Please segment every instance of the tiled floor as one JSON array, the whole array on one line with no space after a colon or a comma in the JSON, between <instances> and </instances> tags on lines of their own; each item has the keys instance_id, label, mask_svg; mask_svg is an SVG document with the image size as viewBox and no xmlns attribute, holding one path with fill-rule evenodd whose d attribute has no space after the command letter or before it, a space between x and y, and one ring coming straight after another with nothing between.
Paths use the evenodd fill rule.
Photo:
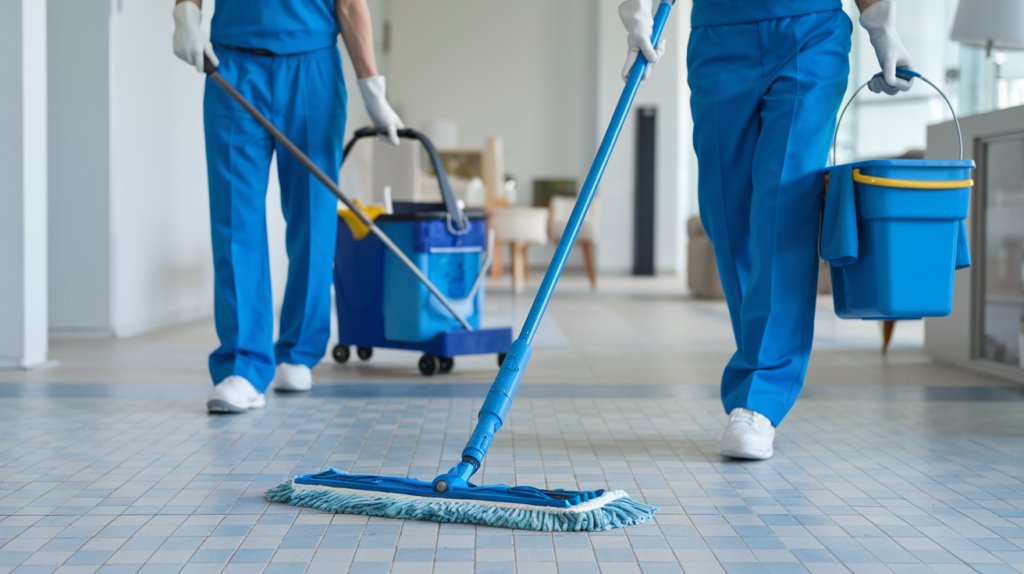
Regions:
<instances>
[{"instance_id":1,"label":"tiled floor","mask_svg":"<svg viewBox=\"0 0 1024 574\"><path fill-rule=\"evenodd\" d=\"M4 373L0 390L0 573L337 572L703 573L1024 573L1024 396L1019 387L934 366L918 352L920 325L900 325L898 345L888 359L878 358L875 325L839 322L820 312L816 354L804 395L779 430L775 457L768 462L740 463L721 460L715 447L725 421L714 385L730 341L721 304L687 301L663 289L613 285L599 296L565 288L556 301L512 415L487 457L480 480L557 488L621 488L663 510L653 523L599 534L548 534L326 514L264 503L261 492L292 475L331 467L430 479L457 460L494 367L492 357L458 361L453 377L424 379L415 373L414 355L380 352L369 365L322 365L316 372L322 384L309 396L271 395L266 409L239 416L207 416L202 366L210 337L207 321L127 341L59 341L53 347L61 367L28 373ZM492 293L491 320L513 320L529 302Z\"/></svg>"}]
</instances>

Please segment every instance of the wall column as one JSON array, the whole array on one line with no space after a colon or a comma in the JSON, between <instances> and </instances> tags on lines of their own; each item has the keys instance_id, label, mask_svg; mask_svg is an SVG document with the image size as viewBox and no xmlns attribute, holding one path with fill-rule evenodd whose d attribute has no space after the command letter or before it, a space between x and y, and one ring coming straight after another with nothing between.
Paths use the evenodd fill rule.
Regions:
<instances>
[{"instance_id":1,"label":"wall column","mask_svg":"<svg viewBox=\"0 0 1024 574\"><path fill-rule=\"evenodd\" d=\"M48 350L47 207L47 101L46 0L0 0L0 9L4 15L0 20L0 112L0 368L30 368L46 363Z\"/></svg>"}]
</instances>

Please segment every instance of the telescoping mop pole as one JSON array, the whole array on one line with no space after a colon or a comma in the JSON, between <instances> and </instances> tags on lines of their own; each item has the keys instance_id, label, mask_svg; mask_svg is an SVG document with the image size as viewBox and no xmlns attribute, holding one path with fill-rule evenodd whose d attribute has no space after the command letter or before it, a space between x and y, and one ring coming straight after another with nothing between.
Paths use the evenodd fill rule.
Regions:
<instances>
[{"instance_id":1,"label":"telescoping mop pole","mask_svg":"<svg viewBox=\"0 0 1024 574\"><path fill-rule=\"evenodd\" d=\"M478 416L478 422L462 455L462 462L431 482L437 492L444 492L452 487L465 488L469 479L479 468L486 455L496 433L501 427L509 411L532 352L530 346L583 222L618 137L625 121L648 65L647 61L641 53L632 69L611 120L551 262L548 267L538 293L519 336L513 343L486 398ZM675 0L661 0L654 19L652 44L657 46Z\"/></svg>"}]
</instances>

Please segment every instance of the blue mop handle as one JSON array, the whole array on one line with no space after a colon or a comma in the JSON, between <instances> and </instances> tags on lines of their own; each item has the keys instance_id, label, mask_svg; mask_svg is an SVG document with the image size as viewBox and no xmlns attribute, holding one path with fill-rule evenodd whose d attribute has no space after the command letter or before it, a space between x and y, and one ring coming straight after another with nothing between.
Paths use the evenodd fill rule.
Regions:
<instances>
[{"instance_id":1,"label":"blue mop handle","mask_svg":"<svg viewBox=\"0 0 1024 574\"><path fill-rule=\"evenodd\" d=\"M633 66L589 173L580 193L522 330L506 357L480 411L477 425L463 454L464 464L474 464L467 457L478 465L484 458L496 432L502 425L509 411L531 353L530 346L573 246L648 65L648 61L641 53ZM657 46L675 0L662 0L654 17L652 44Z\"/></svg>"}]
</instances>

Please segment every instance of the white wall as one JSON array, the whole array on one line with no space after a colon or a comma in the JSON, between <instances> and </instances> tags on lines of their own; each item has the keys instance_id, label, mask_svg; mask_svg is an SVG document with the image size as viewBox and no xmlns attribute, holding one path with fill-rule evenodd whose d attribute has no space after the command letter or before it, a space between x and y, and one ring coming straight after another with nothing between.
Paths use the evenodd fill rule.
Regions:
<instances>
[{"instance_id":1,"label":"white wall","mask_svg":"<svg viewBox=\"0 0 1024 574\"><path fill-rule=\"evenodd\" d=\"M47 150L46 3L42 0L14 0L3 3L4 17L0 19L0 72L4 79L0 85L0 234L0 368L29 368L46 362L48 350L47 327Z\"/></svg>"},{"instance_id":2,"label":"white wall","mask_svg":"<svg viewBox=\"0 0 1024 574\"><path fill-rule=\"evenodd\" d=\"M593 141L595 11L590 0L519 0L515 2L481 2L474 0L389 0L389 11L392 33L389 78L392 102L407 124L417 127L434 118L448 118L458 122L460 146L482 147L488 134L504 137L507 170L520 184L521 203L531 200L533 178L574 176L581 184L595 148Z\"/></svg>"},{"instance_id":3,"label":"white wall","mask_svg":"<svg viewBox=\"0 0 1024 574\"><path fill-rule=\"evenodd\" d=\"M116 336L125 336L211 313L212 307L212 270L202 114L204 77L177 59L170 48L173 31L172 3L149 0L120 0L114 4L110 28L110 173L112 280L112 326ZM203 15L207 28L211 11Z\"/></svg>"},{"instance_id":4,"label":"white wall","mask_svg":"<svg viewBox=\"0 0 1024 574\"><path fill-rule=\"evenodd\" d=\"M387 7L392 34L389 58L389 87L392 103L407 125L421 128L426 121L439 118L455 120L459 127L459 146L483 147L486 136L497 135L504 139L505 170L519 182L519 204L531 205L534 178L561 177L575 178L581 186L596 147L594 134L596 11L591 0L520 0L513 2L482 2L474 0L390 0ZM530 254L533 264L546 263L552 252L550 248Z\"/></svg>"},{"instance_id":5,"label":"white wall","mask_svg":"<svg viewBox=\"0 0 1024 574\"><path fill-rule=\"evenodd\" d=\"M582 0L501 2L389 0L388 13L392 30L389 79L393 103L408 124L418 126L434 118L454 119L459 125L460 147L479 147L487 135L499 135L505 140L506 170L519 181L519 204L531 204L533 179L548 177L572 177L582 185L623 85L619 72L625 57L625 33L616 13L617 0ZM659 271L677 272L682 266L682 212L690 210L685 194L680 202L680 182L689 182L680 170L689 171L689 165L680 165L680 136L689 147L689 136L680 117L682 70L679 64L685 49L681 26L688 26L688 3L680 2L667 28L669 52L650 80L642 86L636 104L658 106L658 125L656 258ZM598 262L601 272L628 272L632 265L634 119L629 119L598 192L602 202L602 233L598 247ZM551 247L530 254L533 264L545 264L551 255Z\"/></svg>"},{"instance_id":6,"label":"white wall","mask_svg":"<svg viewBox=\"0 0 1024 574\"><path fill-rule=\"evenodd\" d=\"M49 156L49 313L50 333L58 335L109 335L112 331L111 317L110 188L110 91L109 60L103 57L109 50L110 0L49 0L48 10Z\"/></svg>"},{"instance_id":7,"label":"white wall","mask_svg":"<svg viewBox=\"0 0 1024 574\"><path fill-rule=\"evenodd\" d=\"M213 281L202 107L205 78L172 55L173 3L148 0L52 0L50 77L57 83L58 97L51 103L53 180L50 192L55 208L51 211L53 268L56 286L49 299L55 313L50 324L52 333L128 336L213 313ZM287 275L287 258L276 168L272 165L267 200L267 219L274 299L279 308ZM348 57L344 59L351 106L348 132L369 123ZM385 0L369 0L380 46ZM214 0L204 0L203 24L207 31L216 6Z\"/></svg>"},{"instance_id":8,"label":"white wall","mask_svg":"<svg viewBox=\"0 0 1024 574\"><path fill-rule=\"evenodd\" d=\"M681 185L690 167L679 147L692 149L686 121L681 121L680 114L689 115L685 89L685 40L689 27L689 3L679 1L673 9L662 36L666 39L666 52L647 79L641 85L634 102L634 109L624 127L599 188L604 213L598 262L602 272L627 273L632 270L633 256L634 181L636 106L653 106L657 108L655 178L655 261L658 272L679 273L684 269L684 215L688 212L689 202ZM620 75L626 52L625 33L617 12L618 0L599 0L598 5L597 69L597 109L593 120L600 129L595 135L595 141L600 142L624 85Z\"/></svg>"}]
</instances>

